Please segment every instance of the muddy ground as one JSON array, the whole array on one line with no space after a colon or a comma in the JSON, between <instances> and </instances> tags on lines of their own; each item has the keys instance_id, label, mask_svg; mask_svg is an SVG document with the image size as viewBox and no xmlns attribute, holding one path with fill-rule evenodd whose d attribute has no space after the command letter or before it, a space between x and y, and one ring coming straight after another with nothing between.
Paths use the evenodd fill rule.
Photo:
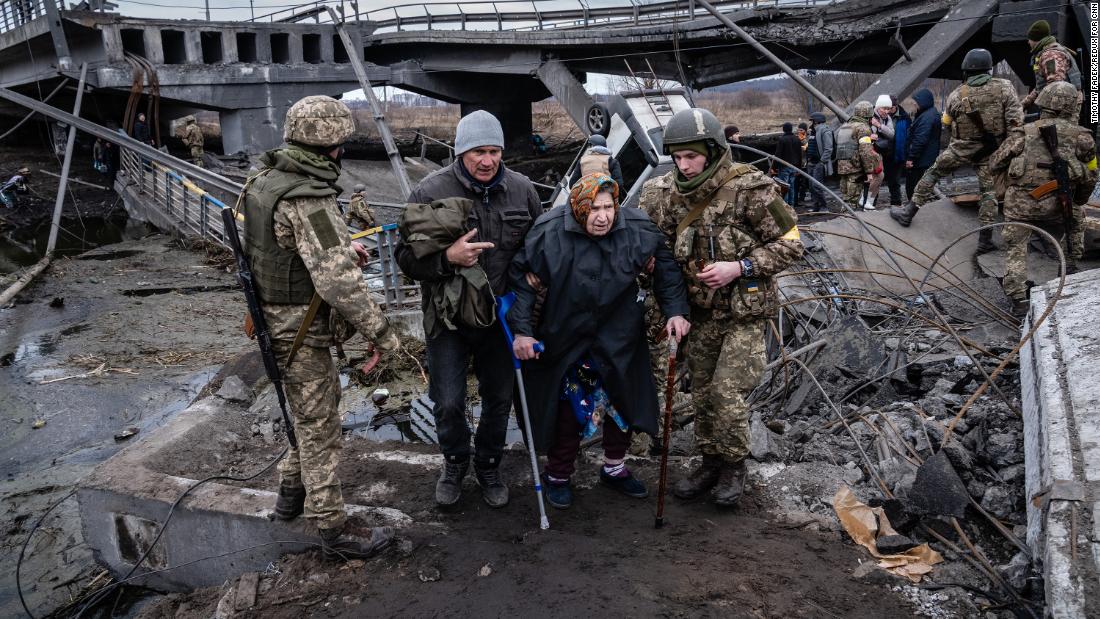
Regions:
<instances>
[{"instance_id":1,"label":"muddy ground","mask_svg":"<svg viewBox=\"0 0 1100 619\"><path fill-rule=\"evenodd\" d=\"M839 532L821 528L813 516L794 523L777 521L768 510L770 490L760 474L750 498L737 510L721 511L703 501L667 503L665 529L654 530L655 501L626 498L598 484L598 450L583 456L576 476L577 500L570 511L550 510L551 530L541 531L525 453L515 445L502 462L513 498L509 506L495 511L484 504L472 479L467 479L463 500L454 510L440 511L433 503L434 482L441 460L434 445L374 441L347 434L340 473L347 502L396 508L416 522L398 533L409 542L364 565L343 566L323 563L316 552L285 557L265 573L256 606L232 617L289 617L303 614L333 616L497 616L519 612L540 617L599 613L609 616L877 617L914 615L914 605L895 588L904 583L886 576L876 584L854 579L851 574L867 558ZM159 470L198 478L210 469L254 469L279 452L281 444L250 436L251 414L242 407L226 415L224 431L199 430L160 457ZM142 609L140 617L210 617L231 586L166 597ZM658 469L655 459L633 457L629 465L655 490ZM672 477L682 474L695 459L673 458ZM274 490L278 480L269 474L249 485Z\"/></svg>"},{"instance_id":2,"label":"muddy ground","mask_svg":"<svg viewBox=\"0 0 1100 619\"><path fill-rule=\"evenodd\" d=\"M209 263L205 252L187 250L167 236L157 235L118 244L77 258L60 258L8 308L0 309L0 472L0 528L4 533L0 553L0 617L22 614L14 580L16 558L34 523L52 503L66 496L82 476L126 444L114 436L129 429L148 434L190 403L220 366L249 343L238 333L244 303L223 265ZM28 605L37 616L66 603L103 570L93 563L90 549L84 545L73 498L63 502L32 538L21 574Z\"/></svg>"}]
</instances>

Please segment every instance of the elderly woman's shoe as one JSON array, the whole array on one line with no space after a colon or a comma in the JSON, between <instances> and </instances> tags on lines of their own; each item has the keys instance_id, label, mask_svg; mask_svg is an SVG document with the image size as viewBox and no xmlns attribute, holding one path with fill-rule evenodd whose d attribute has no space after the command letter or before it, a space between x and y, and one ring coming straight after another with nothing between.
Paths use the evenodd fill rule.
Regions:
<instances>
[{"instance_id":1,"label":"elderly woman's shoe","mask_svg":"<svg viewBox=\"0 0 1100 619\"><path fill-rule=\"evenodd\" d=\"M570 482L567 480L563 482L549 480L551 479L545 474L542 476L546 501L553 507L559 509L567 509L571 507L573 500L573 495Z\"/></svg>"},{"instance_id":2,"label":"elderly woman's shoe","mask_svg":"<svg viewBox=\"0 0 1100 619\"><path fill-rule=\"evenodd\" d=\"M605 471L601 469L600 478L601 483L617 490L627 496L635 498L644 498L648 497L648 492L643 482L636 478L628 471L623 476L614 476L609 474Z\"/></svg>"}]
</instances>

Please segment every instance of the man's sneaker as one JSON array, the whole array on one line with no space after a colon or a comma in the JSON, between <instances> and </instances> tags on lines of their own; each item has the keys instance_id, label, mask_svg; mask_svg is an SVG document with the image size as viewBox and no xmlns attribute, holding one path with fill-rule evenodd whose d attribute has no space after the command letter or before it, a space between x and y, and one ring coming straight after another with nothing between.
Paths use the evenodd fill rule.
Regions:
<instances>
[{"instance_id":1,"label":"man's sneaker","mask_svg":"<svg viewBox=\"0 0 1100 619\"><path fill-rule=\"evenodd\" d=\"M280 484L274 511L275 517L281 520L292 520L303 513L306 494L305 486L291 486L284 484Z\"/></svg>"},{"instance_id":2,"label":"man's sneaker","mask_svg":"<svg viewBox=\"0 0 1100 619\"><path fill-rule=\"evenodd\" d=\"M716 485L720 476L722 460L719 456L704 455L701 465L694 470L686 477L676 482L673 487L673 494L677 497L683 499L693 499L708 491Z\"/></svg>"},{"instance_id":3,"label":"man's sneaker","mask_svg":"<svg viewBox=\"0 0 1100 619\"><path fill-rule=\"evenodd\" d=\"M341 560L345 561L369 558L389 545L395 533L391 527L379 527L369 528L348 522L343 527L336 529L320 529L323 557L327 560Z\"/></svg>"},{"instance_id":4,"label":"man's sneaker","mask_svg":"<svg viewBox=\"0 0 1100 619\"><path fill-rule=\"evenodd\" d=\"M644 498L648 497L648 492L643 482L639 480L628 471L622 476L613 476L609 474L601 468L600 477L601 483L615 489L627 496L635 498Z\"/></svg>"},{"instance_id":5,"label":"man's sneaker","mask_svg":"<svg viewBox=\"0 0 1100 619\"><path fill-rule=\"evenodd\" d=\"M560 482L551 481L547 475L544 473L542 477L545 500L553 507L559 509L569 509L573 501L573 493L572 491L570 481Z\"/></svg>"},{"instance_id":6,"label":"man's sneaker","mask_svg":"<svg viewBox=\"0 0 1100 619\"><path fill-rule=\"evenodd\" d=\"M509 491L503 480L498 467L484 468L480 468L475 465L475 473L478 485L481 487L483 499L490 507L497 508L503 507L508 503L509 497Z\"/></svg>"},{"instance_id":7,"label":"man's sneaker","mask_svg":"<svg viewBox=\"0 0 1100 619\"><path fill-rule=\"evenodd\" d=\"M452 506L458 502L461 497L462 482L467 473L469 465L468 461L456 463L445 459L443 469L436 485L435 499L438 506Z\"/></svg>"}]
</instances>

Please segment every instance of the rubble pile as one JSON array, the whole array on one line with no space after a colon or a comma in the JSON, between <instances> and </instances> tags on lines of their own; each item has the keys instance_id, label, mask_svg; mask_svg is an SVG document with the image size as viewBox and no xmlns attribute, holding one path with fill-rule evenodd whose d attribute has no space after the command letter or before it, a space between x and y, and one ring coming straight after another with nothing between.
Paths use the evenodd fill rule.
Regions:
<instances>
[{"instance_id":1,"label":"rubble pile","mask_svg":"<svg viewBox=\"0 0 1100 619\"><path fill-rule=\"evenodd\" d=\"M844 485L869 506L882 508L894 532L876 539L878 553L891 556L927 542L945 558L916 586L865 564L852 577L899 587L932 616L982 615L997 618L998 607L1042 615L1043 585L1026 546L1023 425L1019 410L1019 374L1013 351L1020 339L1019 325L1006 312L1009 305L994 278L926 287L926 296L856 288L844 278L811 231L807 258L780 281L784 308L771 330L769 371L752 397L750 429L753 476L760 504L795 525L842 532L833 498ZM689 416L672 438L673 451L691 455ZM969 401L993 373L993 385Z\"/></svg>"}]
</instances>

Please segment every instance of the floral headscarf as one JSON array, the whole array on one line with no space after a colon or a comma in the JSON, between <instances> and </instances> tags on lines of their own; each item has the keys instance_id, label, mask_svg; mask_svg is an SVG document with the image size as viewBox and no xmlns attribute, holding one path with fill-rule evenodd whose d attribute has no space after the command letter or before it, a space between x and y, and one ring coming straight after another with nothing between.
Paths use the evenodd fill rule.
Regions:
<instances>
[{"instance_id":1,"label":"floral headscarf","mask_svg":"<svg viewBox=\"0 0 1100 619\"><path fill-rule=\"evenodd\" d=\"M614 203L614 208L616 216L619 208L619 188L617 183L607 174L600 172L595 172L581 177L570 191L570 203L574 217L581 226L585 226L593 203L598 193L602 191L607 191L611 193Z\"/></svg>"}]
</instances>

